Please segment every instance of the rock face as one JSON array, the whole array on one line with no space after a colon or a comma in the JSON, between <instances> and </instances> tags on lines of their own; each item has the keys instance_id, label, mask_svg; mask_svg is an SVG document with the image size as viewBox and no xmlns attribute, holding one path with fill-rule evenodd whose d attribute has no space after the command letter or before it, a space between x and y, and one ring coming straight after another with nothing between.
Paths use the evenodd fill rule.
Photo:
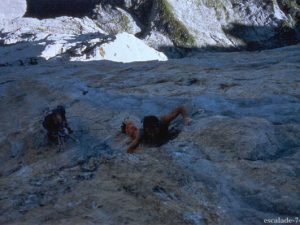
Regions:
<instances>
[{"instance_id":1,"label":"rock face","mask_svg":"<svg viewBox=\"0 0 300 225\"><path fill-rule=\"evenodd\" d=\"M93 17L97 22L99 20L98 25L107 31L107 32L112 34L116 34L120 32L127 32L132 34L136 34L140 32L141 30L132 17L129 13L117 7L113 9L111 5L106 5L98 4L93 11Z\"/></svg>"},{"instance_id":2,"label":"rock face","mask_svg":"<svg viewBox=\"0 0 300 225\"><path fill-rule=\"evenodd\" d=\"M69 17L61 17L54 19L39 20L30 18L21 18L13 20L6 20L0 21L0 27L2 27L2 33L0 40L4 46L0 51L1 55L6 55L0 60L0 64L18 64L31 63L32 60L37 61L39 58L46 59L60 58L62 60L83 61L96 60L108 60L120 62L145 61L152 60L166 60L167 58L164 54L159 52L148 46L142 41L130 34L126 33L120 33L116 35L110 35L98 27L94 21L86 17L82 19ZM17 55L15 51L19 51Z\"/></svg>"},{"instance_id":3,"label":"rock face","mask_svg":"<svg viewBox=\"0 0 300 225\"><path fill-rule=\"evenodd\" d=\"M299 25L300 19L300 4L299 0L290 0L292 1L286 0L279 0L278 3L283 12L291 16L294 20L298 29L300 28L300 23Z\"/></svg>"},{"instance_id":4,"label":"rock face","mask_svg":"<svg viewBox=\"0 0 300 225\"><path fill-rule=\"evenodd\" d=\"M154 25L153 29L157 29L162 33L170 37L175 46L190 47L207 48L211 47L224 49L229 48L243 48L247 47L250 51L256 43L256 48L268 48L281 46L276 41L277 39L276 34L280 33L277 29L284 25L291 27L296 27L292 20L280 8L276 1L258 1L254 0L248 1L221 1L217 0L213 1L203 1L195 0L184 2L177 0L166 0L162 1L154 1L153 11L158 13L156 17L151 17ZM293 37L289 37L295 44L300 37L296 37L296 30Z\"/></svg>"},{"instance_id":5,"label":"rock face","mask_svg":"<svg viewBox=\"0 0 300 225\"><path fill-rule=\"evenodd\" d=\"M6 18L7 19L12 19L20 17L22 17L26 12L27 7L26 0L1 0L0 3L0 19Z\"/></svg>"},{"instance_id":6,"label":"rock face","mask_svg":"<svg viewBox=\"0 0 300 225\"><path fill-rule=\"evenodd\" d=\"M256 52L204 53L192 55L188 58L161 62L144 62L125 64L106 61L88 62L62 61L56 58L49 61L41 60L35 64L19 66L1 65L0 70L0 162L0 225L47 224L106 224L117 225L122 224L189 225L210 224L225 225L240 224L251 225L264 223L264 219L293 218L300 214L300 163L300 103L299 62L300 45L271 50ZM126 154L128 137L118 133L123 119L128 116L138 123L147 114L163 115L176 106L184 104L193 120L189 126L183 126L180 117L171 126L180 131L177 138L158 148L143 146L134 154ZM48 145L42 125L43 112L47 107L54 108L59 104L65 104L69 123L79 144L68 139L65 150L57 154L57 145Z\"/></svg>"},{"instance_id":7,"label":"rock face","mask_svg":"<svg viewBox=\"0 0 300 225\"><path fill-rule=\"evenodd\" d=\"M113 1L103 0L96 0L84 1L80 0L72 1L67 0L59 1L44 1L28 0L29 9L26 16L35 16L39 18L70 15L68 16L88 16L96 21L99 26L108 33L114 34L126 31L144 40L148 44L158 49L162 49L166 52L170 53L170 49L177 48L192 48L225 50L238 49L254 50L278 47L299 43L300 35L299 19L300 11L299 1L294 0L288 1L282 0L278 1L262 0L264 1L252 0L248 1L236 0L192 0L188 1L174 0L117 0Z\"/></svg>"}]
</instances>

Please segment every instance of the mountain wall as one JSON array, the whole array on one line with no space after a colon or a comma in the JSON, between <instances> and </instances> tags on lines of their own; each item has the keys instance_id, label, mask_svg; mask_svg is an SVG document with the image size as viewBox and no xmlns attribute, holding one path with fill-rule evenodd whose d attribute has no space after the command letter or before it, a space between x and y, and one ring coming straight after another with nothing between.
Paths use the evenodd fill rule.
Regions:
<instances>
[{"instance_id":1,"label":"mountain wall","mask_svg":"<svg viewBox=\"0 0 300 225\"><path fill-rule=\"evenodd\" d=\"M26 64L39 61L44 59L48 60L57 59L65 61L80 61L103 60L108 60L120 62L145 61L152 60L167 60L167 58L163 53L159 52L145 44L143 41L128 33L109 34L104 31L92 20L88 18L60 17L59 18L38 20L33 18L17 18L13 20L0 20L1 33L0 34L0 42L2 45L0 49L0 54L5 56L0 58L0 64L5 65L15 65Z\"/></svg>"},{"instance_id":2,"label":"mountain wall","mask_svg":"<svg viewBox=\"0 0 300 225\"><path fill-rule=\"evenodd\" d=\"M268 0L259 1L255 0L246 1L236 0L192 0L188 1L174 0L153 0L145 1L137 0L133 1L117 0L113 1L101 0L82 1L82 0L71 1L67 0L59 1L46 1L28 0L28 10L26 15L40 18L60 16L64 15L75 16L88 16L95 20L102 29L110 33L127 32L131 33L144 40L151 46L157 49L182 48L219 49L223 50L230 49L243 49L254 50L258 49L279 47L294 44L299 41L299 21L300 9L298 0L287 1L283 0L274 1Z\"/></svg>"}]
</instances>

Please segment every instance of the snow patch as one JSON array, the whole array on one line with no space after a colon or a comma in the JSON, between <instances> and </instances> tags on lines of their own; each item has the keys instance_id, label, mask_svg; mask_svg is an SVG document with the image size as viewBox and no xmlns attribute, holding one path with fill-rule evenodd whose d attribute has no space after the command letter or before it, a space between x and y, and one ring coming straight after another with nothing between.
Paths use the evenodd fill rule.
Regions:
<instances>
[{"instance_id":1,"label":"snow patch","mask_svg":"<svg viewBox=\"0 0 300 225\"><path fill-rule=\"evenodd\" d=\"M116 34L116 39L112 42L106 43L95 49L93 57L89 59L87 58L83 59L82 57L75 57L71 60L99 60L103 59L106 60L110 60L118 62L127 62L142 61L157 60L164 61L168 59L164 54L153 49L148 46L142 41L138 39L133 35L126 33L122 33L117 35Z\"/></svg>"},{"instance_id":2,"label":"snow patch","mask_svg":"<svg viewBox=\"0 0 300 225\"><path fill-rule=\"evenodd\" d=\"M280 20L288 20L288 19L285 15L281 10L277 2L275 0L274 3L274 17Z\"/></svg>"}]
</instances>

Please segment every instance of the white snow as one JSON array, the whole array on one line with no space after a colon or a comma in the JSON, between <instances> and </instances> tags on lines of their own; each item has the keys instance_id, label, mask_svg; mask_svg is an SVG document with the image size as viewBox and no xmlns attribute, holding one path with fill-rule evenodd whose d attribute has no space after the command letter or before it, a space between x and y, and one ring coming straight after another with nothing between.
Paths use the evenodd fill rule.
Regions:
<instances>
[{"instance_id":1,"label":"white snow","mask_svg":"<svg viewBox=\"0 0 300 225\"><path fill-rule=\"evenodd\" d=\"M123 62L146 61L155 60L164 61L168 59L163 53L159 52L148 46L142 41L138 39L133 35L124 32L116 35L116 39L112 42L106 43L95 49L93 57L89 59L80 57L73 57L73 61L81 60L79 61L89 60L87 61L94 60L99 60L103 59L108 60L119 62Z\"/></svg>"},{"instance_id":2,"label":"white snow","mask_svg":"<svg viewBox=\"0 0 300 225\"><path fill-rule=\"evenodd\" d=\"M288 19L280 8L277 2L278 1L274 1L274 15L277 19L282 20L286 20Z\"/></svg>"}]
</instances>

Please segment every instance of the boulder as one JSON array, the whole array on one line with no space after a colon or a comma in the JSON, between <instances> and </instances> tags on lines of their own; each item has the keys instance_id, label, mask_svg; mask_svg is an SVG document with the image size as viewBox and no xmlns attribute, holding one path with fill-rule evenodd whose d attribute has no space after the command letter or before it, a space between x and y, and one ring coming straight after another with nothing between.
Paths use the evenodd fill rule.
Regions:
<instances>
[{"instance_id":1,"label":"boulder","mask_svg":"<svg viewBox=\"0 0 300 225\"><path fill-rule=\"evenodd\" d=\"M16 18L21 17L26 13L27 5L26 0L1 0L0 3L0 19L12 19Z\"/></svg>"}]
</instances>

